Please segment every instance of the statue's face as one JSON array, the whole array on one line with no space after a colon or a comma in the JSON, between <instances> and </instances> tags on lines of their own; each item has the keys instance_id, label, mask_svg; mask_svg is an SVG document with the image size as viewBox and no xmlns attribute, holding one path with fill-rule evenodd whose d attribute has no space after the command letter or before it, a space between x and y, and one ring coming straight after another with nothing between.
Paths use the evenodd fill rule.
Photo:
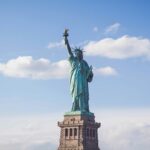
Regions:
<instances>
[{"instance_id":1,"label":"statue's face","mask_svg":"<svg viewBox=\"0 0 150 150\"><path fill-rule=\"evenodd\" d=\"M77 52L76 53L76 57L79 59L77 60L82 60L83 58L83 53L79 51Z\"/></svg>"}]
</instances>

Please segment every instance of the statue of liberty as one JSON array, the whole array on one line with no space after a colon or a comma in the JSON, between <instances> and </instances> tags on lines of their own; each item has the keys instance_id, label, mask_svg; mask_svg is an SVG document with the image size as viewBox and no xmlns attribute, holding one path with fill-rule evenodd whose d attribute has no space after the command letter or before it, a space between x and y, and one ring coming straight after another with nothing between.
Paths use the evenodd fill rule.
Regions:
<instances>
[{"instance_id":1,"label":"statue of liberty","mask_svg":"<svg viewBox=\"0 0 150 150\"><path fill-rule=\"evenodd\" d=\"M72 50L69 43L68 38L68 30L66 29L63 35L64 37L66 47L67 45L68 54L69 52L69 57L68 61L69 61L71 67L70 74L70 91L72 96L73 102L71 111L78 111L85 112L89 112L89 93L88 82L91 82L93 77L92 66L89 67L89 66L85 60L83 60L83 53L82 49L78 48L75 48L73 52Z\"/></svg>"}]
</instances>

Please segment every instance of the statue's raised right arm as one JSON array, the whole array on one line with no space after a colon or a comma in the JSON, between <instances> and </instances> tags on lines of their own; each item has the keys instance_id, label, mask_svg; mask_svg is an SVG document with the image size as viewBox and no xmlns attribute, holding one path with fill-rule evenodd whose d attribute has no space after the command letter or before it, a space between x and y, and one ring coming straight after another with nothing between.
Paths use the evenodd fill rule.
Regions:
<instances>
[{"instance_id":1,"label":"statue's raised right arm","mask_svg":"<svg viewBox=\"0 0 150 150\"><path fill-rule=\"evenodd\" d=\"M73 54L69 43L68 38L69 34L68 33L68 29L65 29L65 31L63 35L64 37L66 47L67 45L68 52L70 56L73 56Z\"/></svg>"}]
</instances>

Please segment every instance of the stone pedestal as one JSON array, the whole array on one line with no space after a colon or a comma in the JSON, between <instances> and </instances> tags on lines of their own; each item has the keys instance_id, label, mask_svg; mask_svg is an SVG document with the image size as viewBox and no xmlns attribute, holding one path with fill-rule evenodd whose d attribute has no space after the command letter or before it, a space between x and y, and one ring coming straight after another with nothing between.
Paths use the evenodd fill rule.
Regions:
<instances>
[{"instance_id":1,"label":"stone pedestal","mask_svg":"<svg viewBox=\"0 0 150 150\"><path fill-rule=\"evenodd\" d=\"M64 119L62 122L58 122L58 126L61 128L60 137L60 143L58 149L59 150L100 150L98 146L98 128L100 127L100 123L96 123L95 121L95 117L93 113L89 113L73 112L69 112L64 115Z\"/></svg>"}]
</instances>

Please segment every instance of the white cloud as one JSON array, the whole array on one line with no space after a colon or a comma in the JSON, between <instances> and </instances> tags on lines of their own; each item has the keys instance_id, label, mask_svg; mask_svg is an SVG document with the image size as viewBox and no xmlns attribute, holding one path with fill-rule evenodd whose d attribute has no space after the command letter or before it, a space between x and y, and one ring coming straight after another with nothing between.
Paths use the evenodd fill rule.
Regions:
<instances>
[{"instance_id":1,"label":"white cloud","mask_svg":"<svg viewBox=\"0 0 150 150\"><path fill-rule=\"evenodd\" d=\"M116 76L118 73L115 68L108 66L104 67L102 67L94 70L95 74L99 75L108 76Z\"/></svg>"},{"instance_id":2,"label":"white cloud","mask_svg":"<svg viewBox=\"0 0 150 150\"><path fill-rule=\"evenodd\" d=\"M47 47L47 48L51 49L52 48L63 48L64 46L64 40L63 40L59 42L50 42Z\"/></svg>"},{"instance_id":3,"label":"white cloud","mask_svg":"<svg viewBox=\"0 0 150 150\"><path fill-rule=\"evenodd\" d=\"M15 59L12 59L5 63L0 63L0 73L7 76L12 77L28 78L37 79L49 79L53 78L56 79L60 78L64 78L68 76L69 65L67 61L68 60L63 60L56 62L52 62L47 59L43 58L42 58L35 60L30 56L21 56Z\"/></svg>"},{"instance_id":4,"label":"white cloud","mask_svg":"<svg viewBox=\"0 0 150 150\"><path fill-rule=\"evenodd\" d=\"M111 33L115 33L119 30L120 26L120 23L115 23L106 28L105 33L107 34Z\"/></svg>"},{"instance_id":5,"label":"white cloud","mask_svg":"<svg viewBox=\"0 0 150 150\"><path fill-rule=\"evenodd\" d=\"M113 59L124 59L138 57L146 57L146 58L150 57L150 39L137 37L131 37L126 35L116 39L110 38L105 38L101 40L97 41L92 41L87 44L84 48L84 49L86 52L85 54L92 56L100 56Z\"/></svg>"},{"instance_id":6,"label":"white cloud","mask_svg":"<svg viewBox=\"0 0 150 150\"><path fill-rule=\"evenodd\" d=\"M150 120L149 115L150 117L150 111L145 109L136 109L130 110L126 109L118 110L108 109L110 110L99 110L95 112L96 120L97 122L101 122L101 127L99 130L99 145L101 149L112 150L149 150L150 144ZM13 117L14 116L8 117L0 117L0 123L1 121L0 128L0 149L5 150L45 150L56 150L58 146L59 142L59 135L60 131L57 125L57 121L62 121L63 114L59 113L53 113L51 114L45 114L41 115Z\"/></svg>"},{"instance_id":7,"label":"white cloud","mask_svg":"<svg viewBox=\"0 0 150 150\"><path fill-rule=\"evenodd\" d=\"M2 74L9 77L23 78L40 79L60 79L67 78L69 75L69 64L67 60L61 60L57 62L52 62L49 60L44 58L36 59L36 60L34 59L30 56L21 56L17 58L9 60L5 63L0 63L0 74ZM117 73L117 72L114 68L108 67L105 67L101 68L96 68L94 69L94 73L97 75L107 75L105 76L116 75Z\"/></svg>"},{"instance_id":8,"label":"white cloud","mask_svg":"<svg viewBox=\"0 0 150 150\"><path fill-rule=\"evenodd\" d=\"M94 32L98 32L98 30L99 30L97 26L96 25L93 29Z\"/></svg>"},{"instance_id":9,"label":"white cloud","mask_svg":"<svg viewBox=\"0 0 150 150\"><path fill-rule=\"evenodd\" d=\"M140 150L149 150L150 145L149 140L150 142L150 117L149 119L150 111L147 109L144 110L140 109L126 109L128 110L123 109L121 110L111 110L99 111L96 113L100 114L97 118L96 120L101 120L102 124L101 128L99 130L100 143L101 149L114 150Z\"/></svg>"},{"instance_id":10,"label":"white cloud","mask_svg":"<svg viewBox=\"0 0 150 150\"><path fill-rule=\"evenodd\" d=\"M59 133L59 129L57 126L57 122L59 118L59 114L56 115L56 113L54 114L49 114L49 117L47 114L40 116L42 115L32 116L10 117L0 118L1 123L0 126L0 149L3 150L47 150L52 149L50 150L55 150L57 145L58 145Z\"/></svg>"}]
</instances>

